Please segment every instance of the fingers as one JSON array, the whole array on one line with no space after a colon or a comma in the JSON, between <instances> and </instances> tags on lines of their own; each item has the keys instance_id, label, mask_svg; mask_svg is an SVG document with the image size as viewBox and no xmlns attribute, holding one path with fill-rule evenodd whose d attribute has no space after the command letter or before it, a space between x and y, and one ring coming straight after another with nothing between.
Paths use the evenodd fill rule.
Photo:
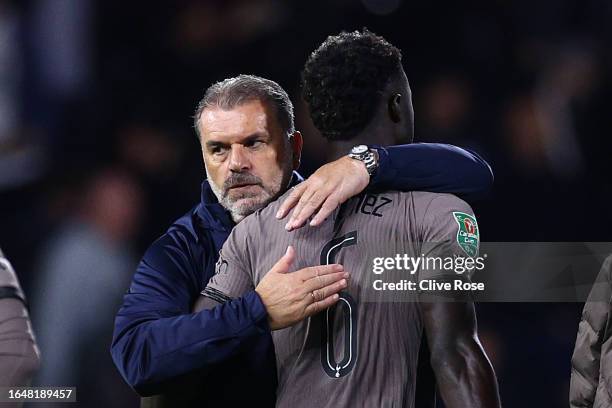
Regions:
<instances>
[{"instance_id":1,"label":"fingers","mask_svg":"<svg viewBox=\"0 0 612 408\"><path fill-rule=\"evenodd\" d=\"M304 293L315 293L316 300L320 300L346 287L346 280L350 275L346 272L339 272L335 273L316 276L304 282Z\"/></svg>"},{"instance_id":2,"label":"fingers","mask_svg":"<svg viewBox=\"0 0 612 408\"><path fill-rule=\"evenodd\" d=\"M304 282L315 277L329 274L339 272L343 272L344 270L343 266L339 264L332 264L328 265L321 265L304 268L293 273L293 274L299 278Z\"/></svg>"},{"instance_id":3,"label":"fingers","mask_svg":"<svg viewBox=\"0 0 612 408\"><path fill-rule=\"evenodd\" d=\"M320 289L316 290L307 294L310 298L306 298L306 304L315 303L319 301L323 300L341 291L346 288L348 283L346 279L341 280L333 283Z\"/></svg>"},{"instance_id":4,"label":"fingers","mask_svg":"<svg viewBox=\"0 0 612 408\"><path fill-rule=\"evenodd\" d=\"M331 196L326 199L324 203L308 225L312 226L317 226L321 224L340 204L337 200L331 198Z\"/></svg>"},{"instance_id":5,"label":"fingers","mask_svg":"<svg viewBox=\"0 0 612 408\"><path fill-rule=\"evenodd\" d=\"M367 186L370 181L370 177L363 163L345 156L320 168L310 177L296 188L281 206L277 214L277 218L283 218L292 207L293 209L292 215L284 228L288 231L301 227L310 216L317 213L309 225L313 226L320 225L324 219L330 215L338 206L349 198L362 192Z\"/></svg>"},{"instance_id":6,"label":"fingers","mask_svg":"<svg viewBox=\"0 0 612 408\"><path fill-rule=\"evenodd\" d=\"M295 259L295 250L292 246L288 246L286 252L276 263L270 270L270 272L283 273L287 273Z\"/></svg>"},{"instance_id":7,"label":"fingers","mask_svg":"<svg viewBox=\"0 0 612 408\"><path fill-rule=\"evenodd\" d=\"M313 303L309 305L304 309L305 317L311 316L334 305L339 299L339 295L336 293L322 300Z\"/></svg>"},{"instance_id":8,"label":"fingers","mask_svg":"<svg viewBox=\"0 0 612 408\"><path fill-rule=\"evenodd\" d=\"M285 217L288 213L298 202L302 196L303 192L305 191L308 185L304 182L293 188L289 196L284 200L276 214L276 219L281 219Z\"/></svg>"},{"instance_id":9,"label":"fingers","mask_svg":"<svg viewBox=\"0 0 612 408\"><path fill-rule=\"evenodd\" d=\"M320 191L314 188L308 188L302 195L294 209L290 219L285 228L288 231L301 227L306 219L321 205L326 196L323 196Z\"/></svg>"}]
</instances>

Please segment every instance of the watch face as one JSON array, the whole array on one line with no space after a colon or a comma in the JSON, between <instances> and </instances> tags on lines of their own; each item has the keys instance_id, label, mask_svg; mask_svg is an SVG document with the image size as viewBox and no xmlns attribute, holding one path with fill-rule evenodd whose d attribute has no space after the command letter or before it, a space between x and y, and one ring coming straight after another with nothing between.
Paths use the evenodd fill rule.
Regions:
<instances>
[{"instance_id":1,"label":"watch face","mask_svg":"<svg viewBox=\"0 0 612 408\"><path fill-rule=\"evenodd\" d=\"M351 153L356 154L362 154L368 151L368 147L365 145L359 145L352 148Z\"/></svg>"}]
</instances>

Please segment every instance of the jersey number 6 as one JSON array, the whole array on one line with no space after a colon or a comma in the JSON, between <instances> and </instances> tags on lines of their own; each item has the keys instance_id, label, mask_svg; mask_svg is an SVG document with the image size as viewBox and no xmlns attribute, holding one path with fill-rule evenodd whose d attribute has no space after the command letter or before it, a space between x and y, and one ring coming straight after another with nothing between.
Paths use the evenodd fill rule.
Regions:
<instances>
[{"instance_id":1,"label":"jersey number 6","mask_svg":"<svg viewBox=\"0 0 612 408\"><path fill-rule=\"evenodd\" d=\"M345 291L339 292L339 300L337 304L327 309L323 314L321 333L321 363L326 374L333 378L339 378L348 374L354 366L356 360L357 342L356 332L357 330L357 308L354 299ZM327 243L322 249L320 261L321 265L326 265L334 263L336 254L344 247L348 247L357 243L357 231L352 231ZM337 363L335 356L333 331L335 316L338 312L342 313L344 332L344 353L341 361Z\"/></svg>"}]
</instances>

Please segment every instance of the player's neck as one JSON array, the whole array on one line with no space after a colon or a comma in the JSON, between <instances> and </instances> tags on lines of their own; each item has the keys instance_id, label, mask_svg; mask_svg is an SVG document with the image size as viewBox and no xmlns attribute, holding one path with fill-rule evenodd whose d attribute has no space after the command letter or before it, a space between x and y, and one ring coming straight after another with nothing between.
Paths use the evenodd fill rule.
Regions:
<instances>
[{"instance_id":1,"label":"player's neck","mask_svg":"<svg viewBox=\"0 0 612 408\"><path fill-rule=\"evenodd\" d=\"M349 153L352 147L360 144L370 145L387 146L395 144L394 139L394 133L395 129L390 128L387 123L380 121L373 121L354 137L348 140L341 140L330 143L331 151L330 156L331 154L330 160L334 160Z\"/></svg>"}]
</instances>

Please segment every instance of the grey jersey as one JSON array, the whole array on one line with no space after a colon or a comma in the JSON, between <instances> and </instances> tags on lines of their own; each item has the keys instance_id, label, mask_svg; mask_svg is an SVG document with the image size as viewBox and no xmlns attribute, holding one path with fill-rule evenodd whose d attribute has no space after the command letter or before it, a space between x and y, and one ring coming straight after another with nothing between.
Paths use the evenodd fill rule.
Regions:
<instances>
[{"instance_id":1,"label":"grey jersey","mask_svg":"<svg viewBox=\"0 0 612 408\"><path fill-rule=\"evenodd\" d=\"M25 301L25 297L23 293L17 277L9 261L5 257L0 249L0 298L16 298Z\"/></svg>"},{"instance_id":2,"label":"grey jersey","mask_svg":"<svg viewBox=\"0 0 612 408\"><path fill-rule=\"evenodd\" d=\"M284 230L285 221L274 218L282 199L248 217L235 227L222 249L215 276L210 281L203 294L214 299L235 298L254 288L262 278L285 252L288 245L294 246L297 255L292 270L320 264L342 263L350 275L348 288L342 291L338 304L295 325L272 333L276 351L279 386L277 407L342 407L347 406L414 407L416 368L423 326L415 290L379 290L383 283L401 282L405 278L414 280L458 278L456 272L439 267L421 268L413 273L388 261L389 268L381 272L375 265L385 265L379 259L394 259L406 255L414 258L433 257L474 256L478 246L478 229L472 210L466 203L452 195L420 192L387 192L378 194L366 194L353 198L338 209L318 228L305 227L289 233Z\"/></svg>"},{"instance_id":3,"label":"grey jersey","mask_svg":"<svg viewBox=\"0 0 612 408\"><path fill-rule=\"evenodd\" d=\"M39 353L35 341L24 300L25 300L16 275L9 261L5 258L0 249L0 386L27 386L38 368L39 364ZM21 406L21 404L6 403L6 407Z\"/></svg>"}]
</instances>

